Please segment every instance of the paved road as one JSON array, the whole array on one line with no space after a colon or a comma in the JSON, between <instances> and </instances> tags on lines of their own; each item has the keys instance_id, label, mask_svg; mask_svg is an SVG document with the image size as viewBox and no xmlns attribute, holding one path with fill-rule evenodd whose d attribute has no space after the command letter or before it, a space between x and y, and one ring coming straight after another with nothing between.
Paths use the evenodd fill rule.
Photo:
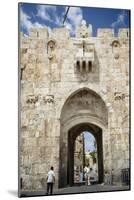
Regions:
<instances>
[{"instance_id":1,"label":"paved road","mask_svg":"<svg viewBox=\"0 0 134 200\"><path fill-rule=\"evenodd\" d=\"M79 193L77 194L84 193L98 192L111 191L116 191L129 190L129 186L115 186L107 185L95 184L97 185L84 186L86 185L82 186L76 186L64 188L58 189L54 189L53 195L54 193L54 195L67 194L74 194ZM45 191L33 192L28 192L24 191L26 192L22 192L22 197L31 196L45 196L46 194L46 192Z\"/></svg>"},{"instance_id":2,"label":"paved road","mask_svg":"<svg viewBox=\"0 0 134 200\"><path fill-rule=\"evenodd\" d=\"M124 190L128 190L130 188L127 186L116 186L104 185L96 184L98 185L83 186L75 186L66 188L60 189L54 191L56 195L57 194L60 194L73 193L71 194L76 193L80 193L91 192L95 192L110 191Z\"/></svg>"}]
</instances>

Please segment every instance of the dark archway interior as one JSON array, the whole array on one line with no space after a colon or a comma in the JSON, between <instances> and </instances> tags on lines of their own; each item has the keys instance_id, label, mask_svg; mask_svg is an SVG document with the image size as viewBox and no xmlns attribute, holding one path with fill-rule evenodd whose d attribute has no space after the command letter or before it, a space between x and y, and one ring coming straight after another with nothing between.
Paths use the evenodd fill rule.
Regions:
<instances>
[{"instance_id":1,"label":"dark archway interior","mask_svg":"<svg viewBox=\"0 0 134 200\"><path fill-rule=\"evenodd\" d=\"M67 185L72 186L74 185L74 153L75 141L78 135L85 131L92 132L96 140L97 145L98 159L98 182L101 183L103 182L103 159L102 136L102 129L97 126L93 124L87 123L81 123L83 124L79 124L70 129L68 133L68 149L67 166Z\"/></svg>"}]
</instances>

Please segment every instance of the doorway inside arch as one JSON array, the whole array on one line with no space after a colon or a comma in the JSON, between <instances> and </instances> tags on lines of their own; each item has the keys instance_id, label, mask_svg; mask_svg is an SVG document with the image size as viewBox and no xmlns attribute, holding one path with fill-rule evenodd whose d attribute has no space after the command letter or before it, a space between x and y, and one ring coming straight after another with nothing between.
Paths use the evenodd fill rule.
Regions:
<instances>
[{"instance_id":1,"label":"doorway inside arch","mask_svg":"<svg viewBox=\"0 0 134 200\"><path fill-rule=\"evenodd\" d=\"M76 137L74 144L74 185L88 184L86 185L94 184L98 182L98 166L97 149L97 145L95 137L90 132L86 131L85 131Z\"/></svg>"},{"instance_id":2,"label":"doorway inside arch","mask_svg":"<svg viewBox=\"0 0 134 200\"><path fill-rule=\"evenodd\" d=\"M102 129L95 125L91 124L79 124L71 129L68 133L68 157L67 178L67 183L69 186L85 184L89 184L102 183L103 181L103 158L102 137Z\"/></svg>"}]
</instances>

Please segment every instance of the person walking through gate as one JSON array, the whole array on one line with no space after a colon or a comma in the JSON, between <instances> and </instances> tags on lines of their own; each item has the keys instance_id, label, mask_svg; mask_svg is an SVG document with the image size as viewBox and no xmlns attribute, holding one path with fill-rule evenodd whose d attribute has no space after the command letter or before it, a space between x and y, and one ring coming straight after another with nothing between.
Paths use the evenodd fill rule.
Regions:
<instances>
[{"instance_id":1,"label":"person walking through gate","mask_svg":"<svg viewBox=\"0 0 134 200\"><path fill-rule=\"evenodd\" d=\"M89 180L88 182L89 178L88 179L89 175L89 166L85 166L84 169L84 176L86 185L90 184L89 183Z\"/></svg>"},{"instance_id":2,"label":"person walking through gate","mask_svg":"<svg viewBox=\"0 0 134 200\"><path fill-rule=\"evenodd\" d=\"M51 166L50 170L47 175L47 191L46 195L48 195L50 191L50 195L54 194L53 193L53 186L55 181L55 177L54 168L55 167Z\"/></svg>"}]
</instances>

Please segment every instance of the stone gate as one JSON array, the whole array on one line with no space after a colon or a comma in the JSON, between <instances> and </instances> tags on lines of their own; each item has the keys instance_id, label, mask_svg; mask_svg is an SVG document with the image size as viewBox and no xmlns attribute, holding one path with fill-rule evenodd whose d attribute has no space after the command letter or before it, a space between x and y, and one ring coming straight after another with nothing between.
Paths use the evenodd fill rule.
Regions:
<instances>
[{"instance_id":1,"label":"stone gate","mask_svg":"<svg viewBox=\"0 0 134 200\"><path fill-rule=\"evenodd\" d=\"M104 182L108 184L111 177L115 185L121 184L121 170L129 167L129 29L119 29L118 37L114 37L114 29L98 29L96 38L92 36L92 32L84 22L80 27L77 28L76 37L71 37L67 28L55 28L50 36L47 29L31 29L28 37L20 35L20 87L21 91L20 104L21 109L20 122L20 135L19 139L20 147L19 157L20 161L20 186L22 191L39 191L43 189L47 173L51 165L54 166L56 177L56 187L65 187L68 185L73 185L73 166L74 162L73 158L74 142L77 136L83 131L91 131L97 141L98 157L99 183Z\"/></svg>"}]
</instances>

